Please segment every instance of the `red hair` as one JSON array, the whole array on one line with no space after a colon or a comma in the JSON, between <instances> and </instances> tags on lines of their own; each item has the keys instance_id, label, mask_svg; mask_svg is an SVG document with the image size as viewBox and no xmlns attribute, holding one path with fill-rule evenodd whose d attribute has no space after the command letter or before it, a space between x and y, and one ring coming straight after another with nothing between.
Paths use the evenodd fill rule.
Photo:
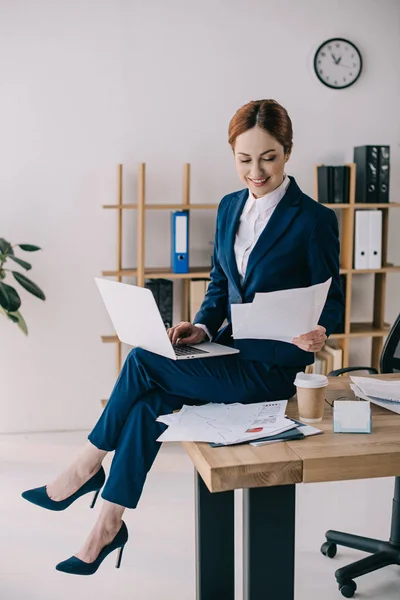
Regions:
<instances>
[{"instance_id":1,"label":"red hair","mask_svg":"<svg viewBox=\"0 0 400 600\"><path fill-rule=\"evenodd\" d=\"M251 101L239 108L229 123L228 136L228 141L233 150L237 136L254 127L258 126L266 131L271 135L283 146L285 155L291 151L293 143L293 133L291 120L285 108L274 100L270 99L263 99L265 100Z\"/></svg>"}]
</instances>

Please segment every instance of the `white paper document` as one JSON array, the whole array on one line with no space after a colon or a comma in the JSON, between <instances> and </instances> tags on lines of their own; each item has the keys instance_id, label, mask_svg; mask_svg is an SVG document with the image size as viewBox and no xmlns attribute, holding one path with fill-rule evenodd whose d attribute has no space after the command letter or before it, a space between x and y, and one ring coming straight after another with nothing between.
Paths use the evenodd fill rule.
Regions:
<instances>
[{"instance_id":1,"label":"white paper document","mask_svg":"<svg viewBox=\"0 0 400 600\"><path fill-rule=\"evenodd\" d=\"M190 406L184 405L180 411L172 414L158 416L157 421L168 424L168 429L160 435L157 441L162 442L168 441L172 442L183 441L212 442L226 445L273 435L296 426L291 420L285 418L287 399L282 401L247 404L234 403L230 404L211 403L200 406Z\"/></svg>"},{"instance_id":2,"label":"white paper document","mask_svg":"<svg viewBox=\"0 0 400 600\"><path fill-rule=\"evenodd\" d=\"M233 335L234 339L268 339L286 342L291 342L293 338L316 329L321 314L324 307L332 279L330 277L326 282L307 287L264 293L256 293L252 303L242 304L231 304L231 308Z\"/></svg>"},{"instance_id":3,"label":"white paper document","mask_svg":"<svg viewBox=\"0 0 400 600\"><path fill-rule=\"evenodd\" d=\"M383 400L387 400L400 403L400 382L395 380L384 380L370 377L350 376L351 379L364 394L370 398L370 397Z\"/></svg>"},{"instance_id":4,"label":"white paper document","mask_svg":"<svg viewBox=\"0 0 400 600\"><path fill-rule=\"evenodd\" d=\"M370 402L387 409L400 415L400 402L395 401L386 399L382 399L365 394L358 386L355 382L354 384L350 384L350 387L354 393L357 397ZM361 378L353 378L356 379L363 379ZM353 379L352 375L350 379Z\"/></svg>"}]
</instances>

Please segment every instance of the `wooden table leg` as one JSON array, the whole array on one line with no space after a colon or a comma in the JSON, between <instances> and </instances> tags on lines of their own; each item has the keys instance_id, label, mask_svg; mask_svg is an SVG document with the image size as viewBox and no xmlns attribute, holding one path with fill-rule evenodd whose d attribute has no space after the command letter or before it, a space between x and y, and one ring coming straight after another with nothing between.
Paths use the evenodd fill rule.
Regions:
<instances>
[{"instance_id":1,"label":"wooden table leg","mask_svg":"<svg viewBox=\"0 0 400 600\"><path fill-rule=\"evenodd\" d=\"M234 491L215 493L210 493L199 474L195 471L196 524L196 562L197 600L234 600Z\"/></svg>"},{"instance_id":2,"label":"wooden table leg","mask_svg":"<svg viewBox=\"0 0 400 600\"><path fill-rule=\"evenodd\" d=\"M283 485L283 486L243 489L243 600L293 600L294 596L295 491L295 485Z\"/></svg>"}]
</instances>

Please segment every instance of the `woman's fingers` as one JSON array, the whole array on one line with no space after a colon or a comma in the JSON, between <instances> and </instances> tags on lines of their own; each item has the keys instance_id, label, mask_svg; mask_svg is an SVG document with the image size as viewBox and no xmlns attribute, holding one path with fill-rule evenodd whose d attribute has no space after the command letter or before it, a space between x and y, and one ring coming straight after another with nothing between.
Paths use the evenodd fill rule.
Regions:
<instances>
[{"instance_id":1,"label":"woman's fingers","mask_svg":"<svg viewBox=\"0 0 400 600\"><path fill-rule=\"evenodd\" d=\"M190 331L191 327L192 327L190 323L186 322L182 322L169 330L171 332L169 336L172 343L176 344L179 338L186 338L187 335Z\"/></svg>"}]
</instances>

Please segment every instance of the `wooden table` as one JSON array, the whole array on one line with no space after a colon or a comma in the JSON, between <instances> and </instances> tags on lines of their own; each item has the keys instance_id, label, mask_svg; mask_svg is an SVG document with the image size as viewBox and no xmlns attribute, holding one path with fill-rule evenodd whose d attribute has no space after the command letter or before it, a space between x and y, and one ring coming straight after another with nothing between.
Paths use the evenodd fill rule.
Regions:
<instances>
[{"instance_id":1,"label":"wooden table","mask_svg":"<svg viewBox=\"0 0 400 600\"><path fill-rule=\"evenodd\" d=\"M296 441L283 442L259 447L246 445L212 449L207 443L183 443L194 464L196 471L196 520L197 600L234 600L234 489L243 489L243 579L245 600L293 600L294 596L295 485L301 483L346 480L400 475L400 415L372 405L373 429L372 434L333 434L332 429L332 410L327 402L323 421L318 426L325 434ZM347 376L330 379L326 396L328 403L340 398L354 399ZM297 417L297 404L294 398L288 404L287 415ZM397 379L400 386L400 373L375 376L384 379Z\"/></svg>"}]
</instances>

